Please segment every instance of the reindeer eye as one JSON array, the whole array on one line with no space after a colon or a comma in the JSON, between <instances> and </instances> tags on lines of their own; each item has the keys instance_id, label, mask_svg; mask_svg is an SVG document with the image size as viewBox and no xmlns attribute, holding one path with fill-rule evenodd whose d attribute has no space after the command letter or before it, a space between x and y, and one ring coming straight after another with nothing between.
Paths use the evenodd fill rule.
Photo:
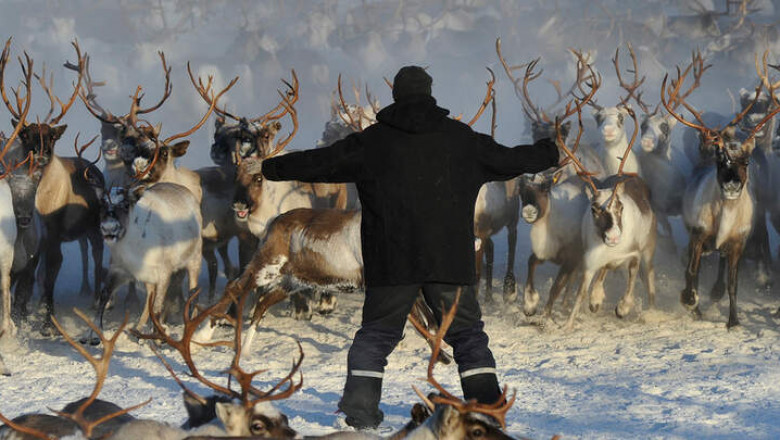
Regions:
<instances>
[{"instance_id":1,"label":"reindeer eye","mask_svg":"<svg viewBox=\"0 0 780 440\"><path fill-rule=\"evenodd\" d=\"M263 433L266 431L266 427L264 423L262 421L256 420L257 421L253 421L250 427L250 430L252 434L256 434Z\"/></svg>"},{"instance_id":2,"label":"reindeer eye","mask_svg":"<svg viewBox=\"0 0 780 440\"><path fill-rule=\"evenodd\" d=\"M661 130L664 135L668 136L670 130L668 124L665 123L660 125Z\"/></svg>"},{"instance_id":3,"label":"reindeer eye","mask_svg":"<svg viewBox=\"0 0 780 440\"><path fill-rule=\"evenodd\" d=\"M619 114L618 116L618 120L621 125L624 121L624 117L623 114Z\"/></svg>"},{"instance_id":4,"label":"reindeer eye","mask_svg":"<svg viewBox=\"0 0 780 440\"><path fill-rule=\"evenodd\" d=\"M485 431L481 428L477 427L477 428L472 429L471 433L471 437L475 438L479 438L484 436L485 435Z\"/></svg>"}]
</instances>

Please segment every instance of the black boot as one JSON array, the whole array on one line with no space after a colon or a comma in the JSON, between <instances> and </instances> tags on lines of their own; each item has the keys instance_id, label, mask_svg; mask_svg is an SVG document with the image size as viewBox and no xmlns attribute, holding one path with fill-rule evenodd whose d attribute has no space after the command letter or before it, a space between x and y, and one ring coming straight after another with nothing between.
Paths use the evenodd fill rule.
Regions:
<instances>
[{"instance_id":1,"label":"black boot","mask_svg":"<svg viewBox=\"0 0 780 440\"><path fill-rule=\"evenodd\" d=\"M359 429L372 429L378 427L383 420L383 413L378 407L381 396L382 379L372 377L354 376L350 374L347 379L342 398L338 406L341 411L345 413L347 425Z\"/></svg>"},{"instance_id":2,"label":"black boot","mask_svg":"<svg viewBox=\"0 0 780 440\"><path fill-rule=\"evenodd\" d=\"M465 400L476 399L479 403L488 404L495 404L501 397L502 393L498 383L497 376L493 373L482 373L480 374L469 375L466 377L461 377L461 384Z\"/></svg>"}]
</instances>

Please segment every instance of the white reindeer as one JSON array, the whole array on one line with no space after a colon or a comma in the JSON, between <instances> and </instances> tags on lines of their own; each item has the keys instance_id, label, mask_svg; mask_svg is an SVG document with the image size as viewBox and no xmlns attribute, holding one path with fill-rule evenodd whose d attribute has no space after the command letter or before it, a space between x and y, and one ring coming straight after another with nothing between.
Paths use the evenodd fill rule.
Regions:
<instances>
[{"instance_id":1,"label":"white reindeer","mask_svg":"<svg viewBox=\"0 0 780 440\"><path fill-rule=\"evenodd\" d=\"M105 304L117 288L128 278L144 283L147 291L147 297L156 297L152 310L156 313L160 312L172 274L183 269L187 271L190 291L196 288L201 265L201 217L199 204L192 193L184 186L163 182L147 187L139 186L126 191L112 191L104 197L101 215L101 229L105 241L111 251L108 286L102 296L100 315L101 322ZM135 329L141 329L148 319L150 306L148 299Z\"/></svg>"}]
</instances>

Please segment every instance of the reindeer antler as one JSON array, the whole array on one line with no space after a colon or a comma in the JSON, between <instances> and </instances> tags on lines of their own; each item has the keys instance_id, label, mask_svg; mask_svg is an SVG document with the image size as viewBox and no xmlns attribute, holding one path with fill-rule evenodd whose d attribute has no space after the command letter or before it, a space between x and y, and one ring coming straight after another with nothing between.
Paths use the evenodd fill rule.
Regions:
<instances>
[{"instance_id":1,"label":"reindeer antler","mask_svg":"<svg viewBox=\"0 0 780 440\"><path fill-rule=\"evenodd\" d=\"M41 86L48 95L51 102L51 107L49 113L43 122L49 125L55 125L59 123L75 102L80 93L82 77L83 77L85 58L82 54L77 40L71 43L75 50L77 55L78 75L73 92L67 102L63 103L53 92L53 74L50 78L48 86L45 81L45 65L41 77L36 76ZM55 107L55 100L60 108L60 112L58 116L51 118Z\"/></svg>"},{"instance_id":2,"label":"reindeer antler","mask_svg":"<svg viewBox=\"0 0 780 440\"><path fill-rule=\"evenodd\" d=\"M292 83L291 83L283 79L282 80L289 89L283 95L281 91L277 92L281 95L282 99L279 104L270 111L265 114L250 120L250 122L256 122L261 124L265 124L272 120L277 120L282 118L289 112L289 108L295 104L299 98L299 83L296 72L293 68L291 71Z\"/></svg>"},{"instance_id":3,"label":"reindeer antler","mask_svg":"<svg viewBox=\"0 0 780 440\"><path fill-rule=\"evenodd\" d=\"M26 117L31 101L31 80L33 73L33 61L25 51L24 53L25 61L18 57L24 79L17 89L12 89L15 96L16 107L12 106L6 92L4 81L5 75L4 75L10 56L10 46L13 38L9 38L0 56L0 96L14 119L21 120L23 113ZM26 89L26 94L22 98L20 89L23 85Z\"/></svg>"},{"instance_id":4,"label":"reindeer antler","mask_svg":"<svg viewBox=\"0 0 780 440\"><path fill-rule=\"evenodd\" d=\"M23 99L20 96L21 85L15 92L19 106L19 113L14 115L18 121L10 137L6 140L5 144L0 152L0 162L4 157L26 124L26 118L29 112L31 104L31 92L32 88L31 84L33 63L32 58L26 57L27 65L21 65L25 74L25 79L23 83L26 89L26 93ZM7 57L5 50L2 55L3 60ZM0 83L2 82L2 72L0 72ZM4 64L0 60L0 70ZM24 102L24 107L22 107L20 99ZM0 90L4 90L1 84ZM3 92L3 97L6 95ZM9 48L7 44L6 49Z\"/></svg>"},{"instance_id":5,"label":"reindeer antler","mask_svg":"<svg viewBox=\"0 0 780 440\"><path fill-rule=\"evenodd\" d=\"M486 84L487 88L486 94L480 107L475 115L467 124L471 127L480 118L487 106L489 104L495 100L495 93L494 86L496 81L494 72L489 67L485 69L487 69L490 74L491 78Z\"/></svg>"},{"instance_id":6,"label":"reindeer antler","mask_svg":"<svg viewBox=\"0 0 780 440\"><path fill-rule=\"evenodd\" d=\"M697 111L685 101L692 91L700 86L700 79L703 74L711 65L705 66L702 56L699 52L693 52L691 62L683 72L678 65L676 68L677 72L677 78L671 81L671 88L667 90L668 72L664 77L661 87L661 103L671 115L681 123L689 127L700 131L707 137L712 137L714 134L714 129L708 128L701 117L701 113ZM676 109L681 103L694 117L699 122L696 124L687 120L675 111ZM687 76L693 69L694 80L690 87L682 94L682 88Z\"/></svg>"},{"instance_id":7,"label":"reindeer antler","mask_svg":"<svg viewBox=\"0 0 780 440\"><path fill-rule=\"evenodd\" d=\"M639 78L638 73L638 65L636 55L630 42L627 42L627 46L632 62L632 68L626 71L634 76L631 83L624 82L619 65L619 47L616 48L615 55L612 60L614 65L618 81L620 85L629 94L624 98L622 98L618 106L622 106L627 107L629 101L633 98L645 114L651 114L649 107L641 98L642 93L637 91L644 83L646 79L645 75Z\"/></svg>"},{"instance_id":8,"label":"reindeer antler","mask_svg":"<svg viewBox=\"0 0 780 440\"><path fill-rule=\"evenodd\" d=\"M113 354L116 342L126 326L128 321L128 315L126 315L120 327L110 339L106 338L93 322L78 309L74 309L75 314L86 323L99 337L103 346L103 355L98 359L93 356L80 344L67 334L53 315L51 320L69 344L75 348L94 368L97 376L96 384L90 396L72 414L51 410L59 416L73 421L82 429L86 437L91 437L94 428L103 423L139 408L151 402L151 398L145 402L102 417L90 423L84 416L84 412L96 399L101 390L106 378L111 358Z\"/></svg>"},{"instance_id":9,"label":"reindeer antler","mask_svg":"<svg viewBox=\"0 0 780 440\"><path fill-rule=\"evenodd\" d=\"M502 428L506 429L506 415L516 399L516 391L508 400L508 387L504 386L502 393L495 404L482 404L474 400L466 402L447 391L435 378L433 373L441 348L442 341L455 317L461 293L459 288L452 306L442 318L442 323L436 335L432 335L421 325L417 330L435 340L428 366L426 381L441 394L432 398L434 403L449 405L462 414L474 412L490 416L496 419ZM421 394L417 388L413 387L417 393Z\"/></svg>"}]
</instances>

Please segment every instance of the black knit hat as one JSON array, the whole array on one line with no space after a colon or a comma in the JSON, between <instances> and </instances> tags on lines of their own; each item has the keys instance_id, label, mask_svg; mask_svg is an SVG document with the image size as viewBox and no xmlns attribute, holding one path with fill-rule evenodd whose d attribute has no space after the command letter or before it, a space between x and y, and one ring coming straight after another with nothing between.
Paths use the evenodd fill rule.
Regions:
<instances>
[{"instance_id":1,"label":"black knit hat","mask_svg":"<svg viewBox=\"0 0 780 440\"><path fill-rule=\"evenodd\" d=\"M414 95L431 95L432 77L428 75L424 69L418 66L405 66L400 69L394 78L393 85L392 94L395 101Z\"/></svg>"}]
</instances>

